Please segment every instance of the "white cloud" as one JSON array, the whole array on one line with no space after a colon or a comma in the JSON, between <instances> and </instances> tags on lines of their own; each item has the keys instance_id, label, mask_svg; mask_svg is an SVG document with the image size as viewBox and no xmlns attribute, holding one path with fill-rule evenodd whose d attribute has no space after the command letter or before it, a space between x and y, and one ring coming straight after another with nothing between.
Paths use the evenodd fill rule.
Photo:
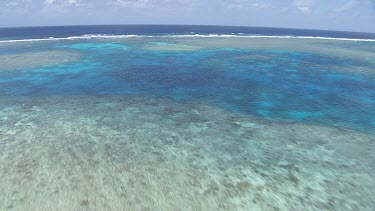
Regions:
<instances>
[{"instance_id":1,"label":"white cloud","mask_svg":"<svg viewBox=\"0 0 375 211\"><path fill-rule=\"evenodd\" d=\"M67 6L82 6L87 4L83 3L79 0L44 0L44 5L49 6L58 6L62 7Z\"/></svg>"},{"instance_id":2,"label":"white cloud","mask_svg":"<svg viewBox=\"0 0 375 211\"><path fill-rule=\"evenodd\" d=\"M291 5L295 7L301 12L307 14L305 13L310 13L312 10L313 5L314 7L315 1L316 0L293 0Z\"/></svg>"},{"instance_id":3,"label":"white cloud","mask_svg":"<svg viewBox=\"0 0 375 211\"><path fill-rule=\"evenodd\" d=\"M151 5L151 2L153 1L147 0L116 0L112 3L119 6L123 6L138 7L143 7Z\"/></svg>"},{"instance_id":4,"label":"white cloud","mask_svg":"<svg viewBox=\"0 0 375 211\"><path fill-rule=\"evenodd\" d=\"M346 4L341 5L335 9L334 8L334 13L336 13L336 14L344 12L349 10L355 7L360 4L360 1L358 0L350 0L345 3Z\"/></svg>"},{"instance_id":5,"label":"white cloud","mask_svg":"<svg viewBox=\"0 0 375 211\"><path fill-rule=\"evenodd\" d=\"M151 7L158 6L175 5L173 6L179 5L190 6L195 4L199 1L195 0L114 0L110 3L108 4L113 5L115 5L125 7Z\"/></svg>"},{"instance_id":6,"label":"white cloud","mask_svg":"<svg viewBox=\"0 0 375 211\"><path fill-rule=\"evenodd\" d=\"M262 0L263 1L259 0L223 0L225 6L229 8L255 8L260 9L267 8L271 7L271 5L268 1Z\"/></svg>"},{"instance_id":7,"label":"white cloud","mask_svg":"<svg viewBox=\"0 0 375 211\"><path fill-rule=\"evenodd\" d=\"M0 16L7 16L18 15L22 15L26 14L29 10L32 2L31 0L0 0ZM3 19L3 17L0 19L1 20ZM0 25L1 23L2 22L0 20Z\"/></svg>"},{"instance_id":8,"label":"white cloud","mask_svg":"<svg viewBox=\"0 0 375 211\"><path fill-rule=\"evenodd\" d=\"M53 3L57 1L55 0L45 0L44 3L44 4L49 5L53 4Z\"/></svg>"},{"instance_id":9,"label":"white cloud","mask_svg":"<svg viewBox=\"0 0 375 211\"><path fill-rule=\"evenodd\" d=\"M6 1L6 4L4 4L8 7L15 7L19 6L24 7L28 7L29 3L31 3L31 0L14 0L10 1Z\"/></svg>"},{"instance_id":10,"label":"white cloud","mask_svg":"<svg viewBox=\"0 0 375 211\"><path fill-rule=\"evenodd\" d=\"M17 2L10 2L5 5L9 7L17 6L20 4Z\"/></svg>"}]
</instances>

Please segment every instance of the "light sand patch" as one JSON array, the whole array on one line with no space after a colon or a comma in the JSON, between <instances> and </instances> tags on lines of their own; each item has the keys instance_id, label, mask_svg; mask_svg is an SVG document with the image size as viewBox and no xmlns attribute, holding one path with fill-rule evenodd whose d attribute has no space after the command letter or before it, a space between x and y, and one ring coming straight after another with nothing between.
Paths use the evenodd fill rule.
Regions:
<instances>
[{"instance_id":1,"label":"light sand patch","mask_svg":"<svg viewBox=\"0 0 375 211\"><path fill-rule=\"evenodd\" d=\"M347 68L338 68L334 71L353 72L358 73L373 74L375 70L375 56L374 51L375 47L375 43L369 42L366 45L359 42L350 41L328 40L300 39L263 38L236 37L226 38L207 38L201 37L197 38L187 37L177 37L161 38L138 38L120 39L116 40L119 42L136 44L145 43L141 48L145 50L170 51L192 51L218 49L223 49L227 48L264 51L269 50L302 52L309 53L314 53L331 57L336 57L339 59L345 59L363 62L363 67ZM249 60L254 60L259 59L264 60L268 58L256 58L253 56L244 55L242 59ZM167 43L165 44L156 44L158 43ZM173 41L173 45L169 43ZM315 66L320 64L312 64ZM276 54L272 56L277 56Z\"/></svg>"},{"instance_id":2,"label":"light sand patch","mask_svg":"<svg viewBox=\"0 0 375 211\"><path fill-rule=\"evenodd\" d=\"M169 51L173 52L184 51L193 51L230 48L236 49L257 50L263 51L266 50L280 50L312 53L356 61L363 62L363 66L356 68L342 68L336 70L347 72L374 73L375 69L375 55L374 51L375 47L375 42L366 42L366 43L350 41L326 40L302 39L260 38L238 37L223 38L187 37L135 37L133 38L122 38L92 39L99 43L106 43L111 42L128 46L132 46L137 49L156 51ZM38 53L30 58L27 57L29 53L22 55L13 55L20 59L14 61L11 54L6 65L11 69L15 69L28 67L28 64L35 64L35 66L48 65L48 61L53 65L64 59L68 62L76 57L72 53L77 54L77 52L70 52L52 51L51 58L43 59ZM36 45L51 44L52 40L46 43L42 42L18 43L5 44L8 45L16 45L13 47L22 47L22 45ZM73 44L78 41L58 41L62 44ZM59 55L54 56L53 52L62 53L59 59ZM2 55L0 59L5 60L6 55ZM26 60L19 57L26 56ZM243 59L252 59L245 56Z\"/></svg>"},{"instance_id":3,"label":"light sand patch","mask_svg":"<svg viewBox=\"0 0 375 211\"><path fill-rule=\"evenodd\" d=\"M168 99L116 97L82 97L18 98L0 98L0 183L0 209L26 210L371 210L375 204L375 165L375 139L373 135L338 129L311 125L274 123L250 117L237 116L224 110L207 105L174 102Z\"/></svg>"},{"instance_id":4,"label":"light sand patch","mask_svg":"<svg viewBox=\"0 0 375 211\"><path fill-rule=\"evenodd\" d=\"M185 44L184 45L180 44L162 44L152 43L144 46L142 49L148 50L159 51L197 51L202 49L202 48L197 46Z\"/></svg>"},{"instance_id":5,"label":"light sand patch","mask_svg":"<svg viewBox=\"0 0 375 211\"><path fill-rule=\"evenodd\" d=\"M49 66L77 61L83 56L79 53L71 51L53 50L48 51L32 52L23 53L11 54L0 54L0 62L1 60L0 70L12 70L29 68L33 68Z\"/></svg>"},{"instance_id":6,"label":"light sand patch","mask_svg":"<svg viewBox=\"0 0 375 211\"><path fill-rule=\"evenodd\" d=\"M173 41L176 46L184 45L191 46L199 46L198 50L201 49L234 48L253 50L283 50L304 52L321 54L329 56L336 56L340 58L356 59L368 62L371 62L375 64L375 55L369 46L373 45L375 49L375 43L369 43L366 45L355 45L354 41L321 40L307 39L291 39L269 38L250 38L242 37L220 38L201 38L180 38L158 39L159 42L168 41ZM163 48L165 45L154 45L155 48L159 47Z\"/></svg>"}]
</instances>

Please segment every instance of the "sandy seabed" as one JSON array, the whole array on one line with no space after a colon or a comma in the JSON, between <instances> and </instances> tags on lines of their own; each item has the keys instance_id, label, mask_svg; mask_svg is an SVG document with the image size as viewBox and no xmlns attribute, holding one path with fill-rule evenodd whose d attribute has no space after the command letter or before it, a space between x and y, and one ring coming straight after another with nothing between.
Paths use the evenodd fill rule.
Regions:
<instances>
[{"instance_id":1,"label":"sandy seabed","mask_svg":"<svg viewBox=\"0 0 375 211\"><path fill-rule=\"evenodd\" d=\"M139 97L78 96L68 97L0 98L0 210L372 210L375 206L375 139L374 135L334 128L296 123L271 122L253 117L240 116L210 105L197 102L178 102L167 99Z\"/></svg>"},{"instance_id":2,"label":"sandy seabed","mask_svg":"<svg viewBox=\"0 0 375 211\"><path fill-rule=\"evenodd\" d=\"M33 52L21 53L17 53L0 55L0 59L1 63L0 72L3 68L3 70L16 70L28 68L33 68L50 66L77 61L82 57L79 53L75 52L65 51L59 50L50 50L48 51ZM1 45L0 48L1 50Z\"/></svg>"}]
</instances>

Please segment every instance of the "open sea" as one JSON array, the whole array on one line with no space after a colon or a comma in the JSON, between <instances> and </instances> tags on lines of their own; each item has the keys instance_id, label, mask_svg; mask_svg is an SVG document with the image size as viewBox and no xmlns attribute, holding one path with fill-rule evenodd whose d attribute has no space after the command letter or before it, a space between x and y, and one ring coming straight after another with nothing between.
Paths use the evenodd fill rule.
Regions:
<instances>
[{"instance_id":1,"label":"open sea","mask_svg":"<svg viewBox=\"0 0 375 211\"><path fill-rule=\"evenodd\" d=\"M0 210L255 210L375 210L375 34L293 29L216 26L118 25L114 26L78 26L11 28L0 28Z\"/></svg>"}]
</instances>

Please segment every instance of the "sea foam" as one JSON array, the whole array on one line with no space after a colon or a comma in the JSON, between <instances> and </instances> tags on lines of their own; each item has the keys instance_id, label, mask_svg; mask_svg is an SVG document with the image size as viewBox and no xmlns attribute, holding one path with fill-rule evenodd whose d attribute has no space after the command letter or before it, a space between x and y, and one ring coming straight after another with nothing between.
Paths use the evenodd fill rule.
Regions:
<instances>
[{"instance_id":1,"label":"sea foam","mask_svg":"<svg viewBox=\"0 0 375 211\"><path fill-rule=\"evenodd\" d=\"M183 34L175 35L177 34L157 35L125 35L103 34L88 34L79 36L59 37L38 38L32 39L24 39L4 40L0 40L0 43L19 42L29 42L48 41L69 40L92 39L107 39L128 38L177 38L195 37L206 38L265 38L288 39L307 39L330 40L344 41L367 42L375 42L375 39L368 39L346 38L323 37L321 36L296 36L284 35L280 36L268 35L248 35L241 33L236 34Z\"/></svg>"}]
</instances>

